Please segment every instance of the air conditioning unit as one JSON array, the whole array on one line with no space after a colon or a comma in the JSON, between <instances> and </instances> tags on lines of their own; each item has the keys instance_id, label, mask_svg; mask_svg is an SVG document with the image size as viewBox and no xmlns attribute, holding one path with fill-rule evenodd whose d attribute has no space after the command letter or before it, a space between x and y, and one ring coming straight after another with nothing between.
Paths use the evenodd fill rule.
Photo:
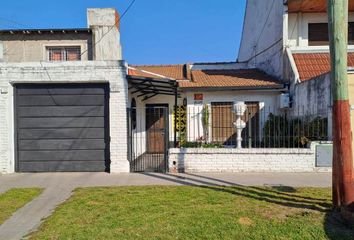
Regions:
<instances>
[{"instance_id":1,"label":"air conditioning unit","mask_svg":"<svg viewBox=\"0 0 354 240\"><path fill-rule=\"evenodd\" d=\"M285 109L290 108L290 94L288 93L282 93L279 97L279 105L281 109Z\"/></svg>"}]
</instances>

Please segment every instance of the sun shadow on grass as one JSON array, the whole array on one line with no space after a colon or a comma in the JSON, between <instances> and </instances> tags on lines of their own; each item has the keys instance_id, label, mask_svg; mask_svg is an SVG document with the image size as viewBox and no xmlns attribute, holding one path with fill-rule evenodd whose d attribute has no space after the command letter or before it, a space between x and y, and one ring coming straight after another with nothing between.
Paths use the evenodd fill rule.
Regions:
<instances>
[{"instance_id":1,"label":"sun shadow on grass","mask_svg":"<svg viewBox=\"0 0 354 240\"><path fill-rule=\"evenodd\" d=\"M286 196L302 198L307 200L311 200L326 201L326 199L322 198L317 198L306 196L299 195L293 194L297 191L294 187L282 185L266 185L264 186L268 187L266 191L276 193L280 195L284 195ZM194 177L205 179L218 183L220 183L218 185L222 184L231 186L235 185L235 183L229 182L221 179L213 178L195 174L189 173L184 173L184 175L188 175ZM250 188L264 190L264 188L260 188L255 186L253 186Z\"/></svg>"},{"instance_id":2,"label":"sun shadow on grass","mask_svg":"<svg viewBox=\"0 0 354 240\"><path fill-rule=\"evenodd\" d=\"M341 217L340 212L333 210L335 211L328 211L325 216L324 223L324 229L328 239L333 240L337 240L354 239L354 226L351 226L344 222L342 218Z\"/></svg>"},{"instance_id":3,"label":"sun shadow on grass","mask_svg":"<svg viewBox=\"0 0 354 240\"><path fill-rule=\"evenodd\" d=\"M300 195L295 188L287 186L281 186L251 187L240 185L222 180L194 174L184 174L181 176L172 174L156 175L158 174L143 173L146 175L162 179L184 185L194 186L206 189L232 194L236 196L240 196L251 199L265 202L293 209L298 209L308 211L316 211L325 215L323 224L324 230L328 238L332 240L339 239L354 239L354 226L347 226L341 219L339 213L332 210L332 205L330 199L312 197ZM229 187L225 187L226 184Z\"/></svg>"}]
</instances>

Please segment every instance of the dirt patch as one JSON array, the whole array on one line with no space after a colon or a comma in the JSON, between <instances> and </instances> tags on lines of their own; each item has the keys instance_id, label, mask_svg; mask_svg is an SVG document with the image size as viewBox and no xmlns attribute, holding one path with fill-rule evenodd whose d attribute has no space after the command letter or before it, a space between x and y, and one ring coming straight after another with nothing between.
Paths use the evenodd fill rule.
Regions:
<instances>
[{"instance_id":1,"label":"dirt patch","mask_svg":"<svg viewBox=\"0 0 354 240\"><path fill-rule=\"evenodd\" d=\"M246 226L248 227L253 225L253 222L250 218L246 217L241 217L238 221L241 225Z\"/></svg>"}]
</instances>

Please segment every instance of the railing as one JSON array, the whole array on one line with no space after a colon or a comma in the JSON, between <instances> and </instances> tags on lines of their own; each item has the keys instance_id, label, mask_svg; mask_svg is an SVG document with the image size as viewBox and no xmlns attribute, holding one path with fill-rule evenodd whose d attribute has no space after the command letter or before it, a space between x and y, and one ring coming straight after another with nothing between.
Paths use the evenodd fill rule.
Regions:
<instances>
[{"instance_id":1,"label":"railing","mask_svg":"<svg viewBox=\"0 0 354 240\"><path fill-rule=\"evenodd\" d=\"M241 118L245 125L241 132L242 141L242 148L306 148L313 141L326 141L330 140L330 124L329 117L330 109L326 112L319 113L315 110L309 111L305 107L294 109L281 110L276 107L268 107L263 104L255 102L247 102L247 109ZM237 143L237 132L234 124L237 118L234 112L232 103L227 102L225 103L217 103L209 105L191 106L178 107L175 125L174 122L174 113L172 113L172 123L176 126L177 142L177 147L190 148L195 148L199 147L208 148L221 148L236 147Z\"/></svg>"}]
</instances>

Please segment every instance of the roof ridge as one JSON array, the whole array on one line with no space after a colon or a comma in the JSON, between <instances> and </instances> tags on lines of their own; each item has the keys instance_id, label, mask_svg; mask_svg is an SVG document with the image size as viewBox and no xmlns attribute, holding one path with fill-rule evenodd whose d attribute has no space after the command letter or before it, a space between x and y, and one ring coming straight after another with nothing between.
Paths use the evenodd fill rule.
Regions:
<instances>
[{"instance_id":1,"label":"roof ridge","mask_svg":"<svg viewBox=\"0 0 354 240\"><path fill-rule=\"evenodd\" d=\"M157 65L131 65L129 66L136 67L160 67L175 66L183 66L186 64L161 64Z\"/></svg>"},{"instance_id":2,"label":"roof ridge","mask_svg":"<svg viewBox=\"0 0 354 240\"><path fill-rule=\"evenodd\" d=\"M198 65L216 65L221 64L219 65L228 64L236 64L239 62L233 61L223 61L225 62L219 61L221 62L196 62L191 64Z\"/></svg>"},{"instance_id":3,"label":"roof ridge","mask_svg":"<svg viewBox=\"0 0 354 240\"><path fill-rule=\"evenodd\" d=\"M267 73L258 68L246 68L234 69L230 69L227 68L223 69L199 69L191 70L192 74L194 72L204 72L202 71L207 72L218 72L223 71L228 72L235 71L239 72L246 71L255 71L264 73L268 75Z\"/></svg>"}]
</instances>

